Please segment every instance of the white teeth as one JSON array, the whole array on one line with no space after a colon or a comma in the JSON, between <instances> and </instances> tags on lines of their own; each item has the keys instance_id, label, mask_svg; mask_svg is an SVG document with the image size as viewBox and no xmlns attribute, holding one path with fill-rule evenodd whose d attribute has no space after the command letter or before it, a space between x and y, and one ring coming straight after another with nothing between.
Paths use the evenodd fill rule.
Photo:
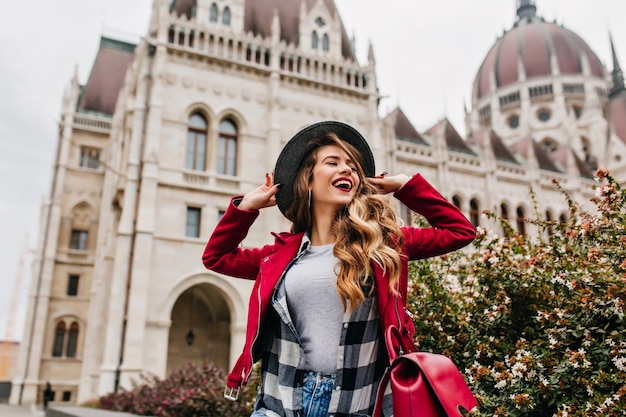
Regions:
<instances>
[{"instance_id":1,"label":"white teeth","mask_svg":"<svg viewBox=\"0 0 626 417\"><path fill-rule=\"evenodd\" d=\"M340 188L345 188L350 189L352 188L352 184L350 181L344 180L338 180L333 183L333 186Z\"/></svg>"}]
</instances>

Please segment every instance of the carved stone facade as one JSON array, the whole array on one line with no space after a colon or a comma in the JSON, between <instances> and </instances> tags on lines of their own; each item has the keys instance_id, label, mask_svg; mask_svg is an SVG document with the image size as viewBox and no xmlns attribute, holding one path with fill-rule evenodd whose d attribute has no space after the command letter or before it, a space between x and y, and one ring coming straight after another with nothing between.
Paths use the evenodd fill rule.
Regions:
<instances>
[{"instance_id":1,"label":"carved stone facade","mask_svg":"<svg viewBox=\"0 0 626 417\"><path fill-rule=\"evenodd\" d=\"M565 76L556 72L539 81L526 77L501 87L492 84L467 113L468 138L463 139L446 119L422 133L417 132L400 108L380 118L375 62L371 48L367 64L358 63L332 0L219 0L175 1L155 0L148 33L138 46L103 38L88 84L81 86L75 75L64 98L55 171L50 196L42 210L41 233L26 324L11 403L34 403L48 380L61 399L77 404L103 395L147 372L163 377L188 361L210 360L227 369L234 363L243 345L250 283L205 271L200 260L204 245L232 196L254 189L272 167L283 144L300 128L322 119L336 119L354 125L371 143L379 170L411 174L419 171L477 225L500 229L479 214L486 209L505 211L515 225L530 234L539 232L521 221L534 213L528 187L536 192L539 212L555 220L567 214L567 208L552 180L556 178L579 202L589 199L591 191L591 162L605 163L625 177L626 147L612 126L607 109L609 98L596 93L610 90L612 82L605 69L599 77L588 73ZM264 210L243 244L257 246L270 242L272 232L290 228L276 209ZM552 95L536 105L530 96L532 87L552 83ZM555 117L545 125L534 120L541 108L549 109ZM559 148L549 154L543 138L554 138ZM513 132L509 121L514 113L520 118L520 130ZM501 104L500 97L520 91L518 99ZM584 83L584 94L565 86ZM581 105L582 118L573 117L574 105Z\"/></svg>"}]
</instances>

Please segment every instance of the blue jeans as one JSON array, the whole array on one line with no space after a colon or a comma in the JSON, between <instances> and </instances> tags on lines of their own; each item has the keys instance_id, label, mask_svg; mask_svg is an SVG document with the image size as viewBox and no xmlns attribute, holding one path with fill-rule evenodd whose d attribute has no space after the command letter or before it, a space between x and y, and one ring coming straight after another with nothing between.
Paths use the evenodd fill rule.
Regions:
<instances>
[{"instance_id":1,"label":"blue jeans","mask_svg":"<svg viewBox=\"0 0 626 417\"><path fill-rule=\"evenodd\" d=\"M333 375L315 372L306 372L303 379L302 400L302 417L327 417L331 397L334 386L335 376ZM250 417L263 417L276 415L276 413L263 409L253 411Z\"/></svg>"},{"instance_id":2,"label":"blue jeans","mask_svg":"<svg viewBox=\"0 0 626 417\"><path fill-rule=\"evenodd\" d=\"M303 388L303 417L327 417L328 410L334 385L335 375L312 372L308 372L304 375Z\"/></svg>"}]
</instances>

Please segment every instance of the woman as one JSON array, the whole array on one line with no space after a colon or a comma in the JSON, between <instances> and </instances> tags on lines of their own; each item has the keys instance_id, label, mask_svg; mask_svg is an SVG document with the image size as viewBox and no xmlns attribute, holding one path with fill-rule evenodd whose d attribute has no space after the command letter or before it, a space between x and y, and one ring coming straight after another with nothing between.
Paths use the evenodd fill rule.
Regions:
<instances>
[{"instance_id":1,"label":"woman","mask_svg":"<svg viewBox=\"0 0 626 417\"><path fill-rule=\"evenodd\" d=\"M266 174L264 185L240 197L234 198L209 240L203 256L204 265L213 271L236 277L256 280L250 299L245 349L228 377L226 396L236 398L239 388L249 377L253 363L261 359L261 383L252 417L265 416L372 416L379 384L389 363L382 331L393 325L412 338L414 330L411 319L404 308L407 292L407 261L438 255L466 246L475 236L474 228L457 208L448 202L419 175L375 176L374 159L367 142L354 128L339 122L327 121L315 124L300 131L285 145L276 164L274 175ZM276 205L292 224L292 232L275 235L275 243L256 249L245 249L238 247L261 209ZM425 215L432 228L399 227L388 197L389 192L415 212ZM386 393L383 405L384 416L392 416L390 395Z\"/></svg>"}]
</instances>

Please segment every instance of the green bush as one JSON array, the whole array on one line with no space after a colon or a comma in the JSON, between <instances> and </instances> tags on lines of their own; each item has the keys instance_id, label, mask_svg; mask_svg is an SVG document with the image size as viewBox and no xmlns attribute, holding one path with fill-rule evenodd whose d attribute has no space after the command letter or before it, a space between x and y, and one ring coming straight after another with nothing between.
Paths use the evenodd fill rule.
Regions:
<instances>
[{"instance_id":1,"label":"green bush","mask_svg":"<svg viewBox=\"0 0 626 417\"><path fill-rule=\"evenodd\" d=\"M564 192L569 205L570 216L566 224L544 221L539 214L530 221L540 233L532 238L515 234L505 220L499 219L509 237L498 236L486 229L479 229L474 249L412 263L409 296L409 310L415 313L416 341L421 350L443 353L453 358L479 400L479 407L474 416L626 416L626 335L624 325L626 290L626 194L608 172L599 170L596 174L594 213L585 211Z\"/></svg>"},{"instance_id":2,"label":"green bush","mask_svg":"<svg viewBox=\"0 0 626 417\"><path fill-rule=\"evenodd\" d=\"M99 399L99 407L107 410L128 412L139 415L161 417L248 417L251 413L258 384L257 377L253 376L247 386L243 388L237 401L231 401L224 398L224 393L226 374L223 370L208 363L200 365L190 363L162 380L154 376L142 375L139 381L135 381L133 389L107 395Z\"/></svg>"}]
</instances>

